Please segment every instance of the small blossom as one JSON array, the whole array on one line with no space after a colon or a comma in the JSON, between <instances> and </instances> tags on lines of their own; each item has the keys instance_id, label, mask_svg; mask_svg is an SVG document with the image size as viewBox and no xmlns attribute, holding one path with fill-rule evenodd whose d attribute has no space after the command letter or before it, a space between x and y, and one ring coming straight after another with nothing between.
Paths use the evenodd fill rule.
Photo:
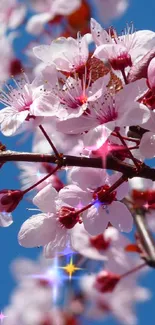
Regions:
<instances>
[{"instance_id":1,"label":"small blossom","mask_svg":"<svg viewBox=\"0 0 155 325\"><path fill-rule=\"evenodd\" d=\"M107 85L108 81L108 75L102 78L105 82L103 89L101 88L102 95L95 100L89 102L88 107L85 113L77 118L71 118L62 120L57 122L57 130L63 132L67 134L79 134L83 132L89 131L84 137L84 142L88 138L92 138L92 146L96 144L98 139L100 148L103 143L104 143L115 128L116 127L121 127L133 125L133 119L134 123L140 125L148 121L150 115L150 111L146 106L142 104L137 101L141 93L146 89L146 85L145 80L139 80L134 83L129 84L125 85L123 89L116 93L114 89L108 89Z\"/></svg>"},{"instance_id":2,"label":"small blossom","mask_svg":"<svg viewBox=\"0 0 155 325\"><path fill-rule=\"evenodd\" d=\"M71 191L70 195L66 198L66 189L65 187L58 192L49 184L44 188L34 197L33 202L44 212L41 214L35 215L30 218L24 222L21 228L18 236L19 242L22 246L27 247L44 246L44 252L46 257L53 257L53 254L58 252L63 255L63 251L66 247L69 242L70 246L70 238L71 230L77 222L81 223L81 217L76 213L75 208L77 206L80 194L85 196L85 192L79 189L79 194L72 190L77 186L71 186L70 191Z\"/></svg>"},{"instance_id":3,"label":"small blossom","mask_svg":"<svg viewBox=\"0 0 155 325\"><path fill-rule=\"evenodd\" d=\"M41 0L38 1L32 0L31 4L35 11L38 12L37 14L32 16L29 20L26 27L28 32L33 34L35 35L39 34L43 31L45 23L51 23L60 19L64 16L67 16L78 9L81 3L81 0L68 0L67 3L63 0L47 0L43 4Z\"/></svg>"},{"instance_id":4,"label":"small blossom","mask_svg":"<svg viewBox=\"0 0 155 325\"><path fill-rule=\"evenodd\" d=\"M120 276L116 274L111 273L106 271L102 271L97 275L96 280L94 286L96 289L103 293L106 292L112 292L115 288L120 279Z\"/></svg>"},{"instance_id":5,"label":"small blossom","mask_svg":"<svg viewBox=\"0 0 155 325\"><path fill-rule=\"evenodd\" d=\"M127 182L125 182L119 186L116 190L111 192L108 194L110 187L119 177L119 173L109 176L105 171L101 170L95 170L92 168L87 168L87 169L80 167L73 167L70 177L72 181L77 187L77 191L80 195L80 190L83 190L85 193L85 200L83 203L83 193L80 200L83 206L86 206L90 202L94 203L90 208L85 210L82 215L84 226L88 233L94 236L99 234L105 230L109 222L120 231L124 231L129 232L132 228L132 217L130 212L122 202L118 202L128 193L128 186ZM66 188L65 190L67 198L67 193L71 192Z\"/></svg>"},{"instance_id":6,"label":"small blossom","mask_svg":"<svg viewBox=\"0 0 155 325\"><path fill-rule=\"evenodd\" d=\"M8 213L13 211L17 206L22 199L23 197L23 192L19 190L1 190L0 193L0 211L3 212L8 212Z\"/></svg>"},{"instance_id":7,"label":"small blossom","mask_svg":"<svg viewBox=\"0 0 155 325\"><path fill-rule=\"evenodd\" d=\"M32 83L30 83L25 73L24 78L19 81L14 80L16 88L12 88L12 86L6 85L8 92L6 92L1 89L0 94L0 102L7 107L0 110L0 120L1 130L4 135L10 136L16 133L24 122L27 121L35 120L38 112L39 106L42 106L42 109L45 105L45 96L43 89L38 85L40 79L36 78ZM38 124L42 123L41 122L41 118L38 119Z\"/></svg>"},{"instance_id":8,"label":"small blossom","mask_svg":"<svg viewBox=\"0 0 155 325\"><path fill-rule=\"evenodd\" d=\"M98 58L106 61L111 59L113 54L112 51L114 51L114 55L115 61L118 65L114 67L120 68L119 63L123 62L124 68L128 66L130 67L132 64L137 62L155 46L155 33L151 31L147 30L139 31L134 32L132 25L127 27L122 35L118 37L116 30L110 28L108 32L99 25L93 18L91 21L91 31L92 35L97 47L93 55L98 57Z\"/></svg>"},{"instance_id":9,"label":"small blossom","mask_svg":"<svg viewBox=\"0 0 155 325\"><path fill-rule=\"evenodd\" d=\"M89 54L87 38L87 34L82 37L79 35L77 39L75 39L71 37L65 38L66 37L61 37L53 41L52 41L51 45L43 45L36 47L33 48L34 54L35 56L44 62L46 66L48 66L54 63L55 64L57 69L63 71L70 72L72 73L77 71L86 64L88 57Z\"/></svg>"}]
</instances>

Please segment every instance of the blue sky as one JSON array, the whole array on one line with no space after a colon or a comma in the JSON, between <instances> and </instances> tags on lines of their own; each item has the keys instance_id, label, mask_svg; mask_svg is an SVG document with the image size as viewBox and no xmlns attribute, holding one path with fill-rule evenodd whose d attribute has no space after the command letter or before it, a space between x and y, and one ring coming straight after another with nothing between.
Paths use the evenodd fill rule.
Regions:
<instances>
[{"instance_id":1,"label":"blue sky","mask_svg":"<svg viewBox=\"0 0 155 325\"><path fill-rule=\"evenodd\" d=\"M11 261L15 258L23 256L35 259L41 249L26 249L19 246L17 239L18 232L21 225L32 213L25 209L31 205L25 198L13 214L14 222L9 228L0 228L0 254L1 258L0 267L0 310L3 310L9 301L9 296L14 287L15 283L10 273L9 268ZM130 0L130 6L126 14L118 21L113 21L113 26L117 28L121 32L127 23L133 22L136 30L143 29L148 29L155 30L155 22L154 18L155 10L155 1L151 0ZM154 292L155 290L154 271L150 271L149 275L142 280L141 283L145 286L150 288L153 295L152 300L140 305L136 307L138 317L140 325L145 325L149 319L149 325L154 325L154 311L155 299ZM7 163L0 172L1 176L0 189L7 188L19 188L20 186L18 179L18 171L14 163ZM28 140L20 146L17 145L17 140L15 137L7 138L0 135L0 141L6 145L8 149L12 149L28 151L31 147L31 141ZM119 324L111 319L103 323L106 325ZM20 46L16 41L16 47ZM22 41L26 43L26 39ZM96 321L95 324L99 324ZM85 324L88 324L86 321ZM89 325L91 325L90 321Z\"/></svg>"}]
</instances>

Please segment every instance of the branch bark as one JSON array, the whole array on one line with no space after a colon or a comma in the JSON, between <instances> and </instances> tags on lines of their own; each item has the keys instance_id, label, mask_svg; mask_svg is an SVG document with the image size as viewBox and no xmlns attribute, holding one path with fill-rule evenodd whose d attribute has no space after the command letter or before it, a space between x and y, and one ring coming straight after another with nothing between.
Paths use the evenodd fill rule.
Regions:
<instances>
[{"instance_id":1,"label":"branch bark","mask_svg":"<svg viewBox=\"0 0 155 325\"><path fill-rule=\"evenodd\" d=\"M129 178L132 178L137 176L143 178L150 179L155 182L155 169L148 166L143 163L141 168L138 172L134 165L128 164L119 160L119 159L115 157L110 153L106 158L104 163L102 157L95 158L79 157L67 155L62 155L61 162L63 167L70 166L89 167L96 168L100 168L118 171L122 173ZM57 157L53 155L49 154L34 153L24 152L11 151L7 150L8 151L0 151L0 163L3 163L11 161L22 162L41 162L58 163Z\"/></svg>"},{"instance_id":2,"label":"branch bark","mask_svg":"<svg viewBox=\"0 0 155 325\"><path fill-rule=\"evenodd\" d=\"M145 258L144 258L147 264L148 265L154 268L155 268L155 247L154 240L150 231L148 228L145 218L143 214L139 212L140 213L138 213L134 215L134 219L138 234L139 234L140 240L146 254Z\"/></svg>"}]
</instances>

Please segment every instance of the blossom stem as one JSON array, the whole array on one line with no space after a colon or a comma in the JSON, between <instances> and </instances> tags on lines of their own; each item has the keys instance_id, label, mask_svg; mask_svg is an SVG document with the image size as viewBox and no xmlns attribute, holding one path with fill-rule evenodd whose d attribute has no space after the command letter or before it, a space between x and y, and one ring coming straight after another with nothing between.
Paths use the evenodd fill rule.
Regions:
<instances>
[{"instance_id":1,"label":"blossom stem","mask_svg":"<svg viewBox=\"0 0 155 325\"><path fill-rule=\"evenodd\" d=\"M120 276L120 280L121 279L125 277L134 273L135 272L136 272L141 269L147 265L145 261L144 263L143 263L128 271Z\"/></svg>"},{"instance_id":2,"label":"blossom stem","mask_svg":"<svg viewBox=\"0 0 155 325\"><path fill-rule=\"evenodd\" d=\"M117 131L116 133L118 137L122 143L125 147L126 149L127 147L130 157L134 163L138 171L140 168L140 166L136 159L132 154L129 149L125 141L122 137L120 133Z\"/></svg>"},{"instance_id":3,"label":"blossom stem","mask_svg":"<svg viewBox=\"0 0 155 325\"><path fill-rule=\"evenodd\" d=\"M123 68L121 71L125 84L128 84L128 81L126 76L125 71Z\"/></svg>"},{"instance_id":4,"label":"blossom stem","mask_svg":"<svg viewBox=\"0 0 155 325\"><path fill-rule=\"evenodd\" d=\"M52 175L59 169L60 169L60 165L57 165L55 169L53 169L53 171L45 176L45 177L40 180L36 183L34 184L30 187L23 191L23 195L24 195L28 192L32 190L37 186L39 185L48 178Z\"/></svg>"},{"instance_id":5,"label":"blossom stem","mask_svg":"<svg viewBox=\"0 0 155 325\"><path fill-rule=\"evenodd\" d=\"M140 140L134 139L130 137L122 136L123 139L129 141L137 143L138 146L140 144ZM117 133L116 132L112 132L112 135L118 137Z\"/></svg>"},{"instance_id":6,"label":"blossom stem","mask_svg":"<svg viewBox=\"0 0 155 325\"><path fill-rule=\"evenodd\" d=\"M59 159L60 159L60 156L56 148L50 138L42 125L39 125L39 127L41 131L45 137L52 148L56 157Z\"/></svg>"}]
</instances>

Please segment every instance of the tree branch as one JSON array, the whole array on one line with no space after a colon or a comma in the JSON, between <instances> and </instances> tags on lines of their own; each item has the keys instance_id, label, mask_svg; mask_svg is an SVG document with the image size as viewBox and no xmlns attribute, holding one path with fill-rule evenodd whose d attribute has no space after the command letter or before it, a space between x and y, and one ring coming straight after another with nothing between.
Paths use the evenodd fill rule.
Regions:
<instances>
[{"instance_id":1,"label":"tree branch","mask_svg":"<svg viewBox=\"0 0 155 325\"><path fill-rule=\"evenodd\" d=\"M144 215L140 212L134 215L134 219L138 234L140 238L140 240L146 254L147 255L143 258L146 260L147 265L151 266L151 267L155 268L155 247L153 238L149 229L148 228Z\"/></svg>"},{"instance_id":2,"label":"tree branch","mask_svg":"<svg viewBox=\"0 0 155 325\"><path fill-rule=\"evenodd\" d=\"M62 166L73 166L86 167L99 168L108 169L121 172L122 173L129 178L132 178L137 176L142 178L149 179L155 181L155 169L151 168L143 163L142 168L137 172L135 166L126 163L121 161L117 158L110 154L109 154L103 164L103 160L101 157L95 158L79 157L67 155L62 155ZM0 163L3 163L11 161L22 162L41 162L58 163L57 157L53 155L49 154L34 153L22 152L11 151L7 150L8 151L0 151Z\"/></svg>"}]
</instances>

